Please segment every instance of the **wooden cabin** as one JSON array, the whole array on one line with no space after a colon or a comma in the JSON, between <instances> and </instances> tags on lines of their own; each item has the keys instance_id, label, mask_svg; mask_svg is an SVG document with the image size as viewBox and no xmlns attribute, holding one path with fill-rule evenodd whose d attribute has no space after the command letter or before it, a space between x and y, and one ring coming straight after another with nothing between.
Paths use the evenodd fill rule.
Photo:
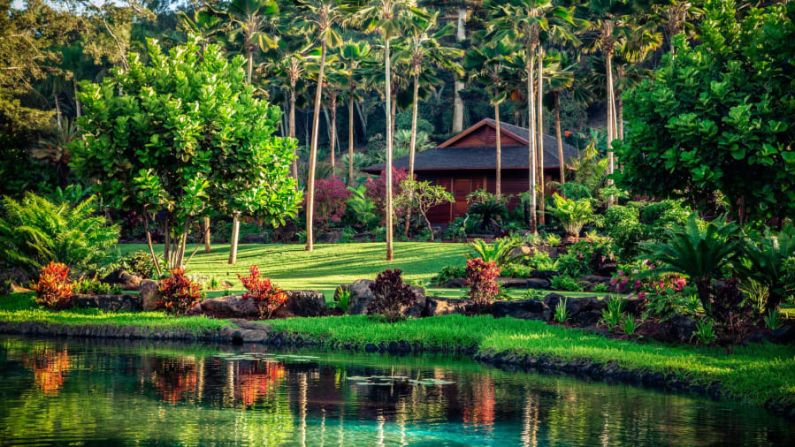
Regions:
<instances>
[{"instance_id":1,"label":"wooden cabin","mask_svg":"<svg viewBox=\"0 0 795 447\"><path fill-rule=\"evenodd\" d=\"M429 212L429 218L433 224L446 224L458 217L466 214L467 208L466 196L474 191L485 188L490 192L495 192L496 167L496 122L492 119L484 119L430 150L417 153L415 157L415 175L420 180L429 180L446 188L456 198L454 203L436 207ZM510 124L501 123L502 161L502 194L507 195L517 195L529 190L528 129ZM546 182L559 180L559 163L557 141L554 136L544 135L544 169ZM564 156L566 161L577 156L577 148L564 143ZM408 156L394 160L394 168L399 169L408 169ZM383 169L383 164L366 168L363 171L373 174L379 174Z\"/></svg>"}]
</instances>

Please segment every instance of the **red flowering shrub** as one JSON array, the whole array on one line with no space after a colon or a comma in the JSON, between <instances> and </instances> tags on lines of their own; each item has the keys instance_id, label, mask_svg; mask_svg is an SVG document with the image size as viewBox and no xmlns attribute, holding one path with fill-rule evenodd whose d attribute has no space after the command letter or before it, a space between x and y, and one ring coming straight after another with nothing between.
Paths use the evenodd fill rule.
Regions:
<instances>
[{"instance_id":1,"label":"red flowering shrub","mask_svg":"<svg viewBox=\"0 0 795 447\"><path fill-rule=\"evenodd\" d=\"M337 223L340 222L345 213L347 205L347 201L351 194L344 182L335 176L325 179L317 179L315 185L315 207L313 220L318 226L325 227L331 222Z\"/></svg>"},{"instance_id":2,"label":"red flowering shrub","mask_svg":"<svg viewBox=\"0 0 795 447\"><path fill-rule=\"evenodd\" d=\"M186 276L184 268L179 267L171 270L171 276L165 279L160 282L159 290L161 295L161 303L167 312L179 315L184 314L201 301L200 285L194 282Z\"/></svg>"},{"instance_id":3,"label":"red flowering shrub","mask_svg":"<svg viewBox=\"0 0 795 447\"><path fill-rule=\"evenodd\" d=\"M36 292L36 303L52 309L61 309L69 307L73 298L72 284L68 277L69 273L69 267L63 263L52 262L41 268L38 282L35 288Z\"/></svg>"},{"instance_id":4,"label":"red flowering shrub","mask_svg":"<svg viewBox=\"0 0 795 447\"><path fill-rule=\"evenodd\" d=\"M368 286L375 296L368 305L368 313L382 315L389 321L395 321L399 319L403 316L403 309L416 301L417 296L414 290L402 280L402 271L399 269L388 269L383 272L379 273L373 283Z\"/></svg>"},{"instance_id":5,"label":"red flowering shrub","mask_svg":"<svg viewBox=\"0 0 795 447\"><path fill-rule=\"evenodd\" d=\"M485 262L482 258L472 258L467 261L466 272L466 283L470 287L469 296L474 302L477 308L481 310L491 304L499 293L500 289L497 279L500 273L500 269L494 261Z\"/></svg>"},{"instance_id":6,"label":"red flowering shrub","mask_svg":"<svg viewBox=\"0 0 795 447\"><path fill-rule=\"evenodd\" d=\"M260 318L270 318L273 313L287 301L287 294L282 290L278 288L267 278L261 278L259 270L255 264L250 267L250 272L249 276L239 276L239 277L247 291L243 296L244 299L250 299L254 300L259 310Z\"/></svg>"},{"instance_id":7,"label":"red flowering shrub","mask_svg":"<svg viewBox=\"0 0 795 447\"><path fill-rule=\"evenodd\" d=\"M367 195L376 205L376 209L382 212L385 208L386 180L386 174L385 170L383 170L378 178L368 178L365 184ZM392 174L393 196L397 196L400 191L400 184L407 178L408 174L406 170L393 168ZM401 215L399 210L395 210L397 216Z\"/></svg>"}]
</instances>

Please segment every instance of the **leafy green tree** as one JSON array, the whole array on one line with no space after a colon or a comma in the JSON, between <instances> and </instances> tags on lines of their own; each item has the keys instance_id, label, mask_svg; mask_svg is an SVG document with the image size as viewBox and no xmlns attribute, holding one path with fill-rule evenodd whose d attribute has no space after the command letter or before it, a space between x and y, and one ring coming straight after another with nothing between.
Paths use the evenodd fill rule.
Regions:
<instances>
[{"instance_id":1,"label":"leafy green tree","mask_svg":"<svg viewBox=\"0 0 795 447\"><path fill-rule=\"evenodd\" d=\"M400 184L401 193L395 197L395 203L397 208L401 208L406 210L413 209L422 217L430 235L430 240L434 241L433 229L430 221L427 216L428 211L435 206L454 202L454 197L441 185L434 185L429 181L419 181L408 178Z\"/></svg>"},{"instance_id":2,"label":"leafy green tree","mask_svg":"<svg viewBox=\"0 0 795 447\"><path fill-rule=\"evenodd\" d=\"M147 61L135 54L130 56L129 68L117 69L99 84L83 82L81 96L85 114L80 118L81 137L71 146L73 155L71 166L81 176L92 183L109 207L128 212L143 213L147 227L150 221L162 223L166 237L166 256L170 267L184 265L187 234L195 220L208 212L210 206L238 217L241 213L266 214L274 223L294 214L301 195L295 190L295 181L288 174L293 155L293 140L284 140L273 136L280 114L277 108L256 97L254 87L246 82L245 60L239 56L229 61L218 45L208 45L203 51L197 39L190 39L188 43L174 47L166 55L155 40L147 42ZM150 238L150 253L154 255Z\"/></svg>"},{"instance_id":3,"label":"leafy green tree","mask_svg":"<svg viewBox=\"0 0 795 447\"><path fill-rule=\"evenodd\" d=\"M96 265L119 240L119 226L111 225L104 217L97 214L98 207L94 196L76 203L52 201L28 192L20 202L8 197L3 198L0 222L0 265L21 268L33 274L49 262L61 262L78 271L83 271Z\"/></svg>"},{"instance_id":4,"label":"leafy green tree","mask_svg":"<svg viewBox=\"0 0 795 447\"><path fill-rule=\"evenodd\" d=\"M795 137L795 91L792 87L795 82L795 21L795 4L791 3L748 9L744 19L738 20L733 0L723 0L710 3L700 29L701 43L693 48L688 47L681 35L675 38L676 56L666 57L652 79L644 81L625 95L629 119L626 140L616 148L624 165L620 178L622 186L636 193L659 197L685 198L702 212L714 212L716 199L724 196L731 214L739 221L763 222L795 216L795 153L791 144Z\"/></svg>"}]
</instances>

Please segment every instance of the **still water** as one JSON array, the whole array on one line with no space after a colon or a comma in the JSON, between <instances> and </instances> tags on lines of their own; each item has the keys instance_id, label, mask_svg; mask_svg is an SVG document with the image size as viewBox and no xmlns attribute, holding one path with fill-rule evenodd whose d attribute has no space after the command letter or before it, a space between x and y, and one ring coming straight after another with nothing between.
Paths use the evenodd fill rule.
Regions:
<instances>
[{"instance_id":1,"label":"still water","mask_svg":"<svg viewBox=\"0 0 795 447\"><path fill-rule=\"evenodd\" d=\"M262 347L232 347L121 341L70 341L0 336L0 445L164 445L411 446L684 445L795 445L795 424L759 409L689 396L673 395L626 386L584 382L573 379L505 371L450 357L400 357L330 353L270 351Z\"/></svg>"}]
</instances>

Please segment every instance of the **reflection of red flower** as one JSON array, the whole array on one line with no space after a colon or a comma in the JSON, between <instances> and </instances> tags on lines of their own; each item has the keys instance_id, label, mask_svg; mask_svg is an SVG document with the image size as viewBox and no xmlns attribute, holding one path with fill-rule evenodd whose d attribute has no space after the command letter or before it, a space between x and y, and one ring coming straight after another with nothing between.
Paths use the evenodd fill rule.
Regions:
<instances>
[{"instance_id":1,"label":"reflection of red flower","mask_svg":"<svg viewBox=\"0 0 795 447\"><path fill-rule=\"evenodd\" d=\"M484 377L482 380L473 385L473 403L464 407L462 416L464 422L472 425L488 427L493 427L495 420L495 407L496 405L494 384L490 377Z\"/></svg>"},{"instance_id":2,"label":"reflection of red flower","mask_svg":"<svg viewBox=\"0 0 795 447\"><path fill-rule=\"evenodd\" d=\"M569 130L565 130L564 133L565 137L567 137L567 138L572 136L572 132Z\"/></svg>"},{"instance_id":3,"label":"reflection of red flower","mask_svg":"<svg viewBox=\"0 0 795 447\"><path fill-rule=\"evenodd\" d=\"M36 353L31 357L26 357L24 362L27 367L33 370L35 384L45 395L55 395L59 393L63 386L64 382L64 373L70 369L70 358L66 350L60 351L55 351L45 347L44 349Z\"/></svg>"},{"instance_id":4,"label":"reflection of red flower","mask_svg":"<svg viewBox=\"0 0 795 447\"><path fill-rule=\"evenodd\" d=\"M183 399L185 394L195 390L198 383L198 373L195 363L178 360L164 359L152 376L153 383L160 393L163 400L173 404Z\"/></svg>"},{"instance_id":5,"label":"reflection of red flower","mask_svg":"<svg viewBox=\"0 0 795 447\"><path fill-rule=\"evenodd\" d=\"M258 362L247 368L242 365L237 377L236 398L240 400L244 406L249 406L253 404L260 398L268 394L274 386L282 380L285 376L285 370L283 365L279 363L267 362Z\"/></svg>"}]
</instances>

